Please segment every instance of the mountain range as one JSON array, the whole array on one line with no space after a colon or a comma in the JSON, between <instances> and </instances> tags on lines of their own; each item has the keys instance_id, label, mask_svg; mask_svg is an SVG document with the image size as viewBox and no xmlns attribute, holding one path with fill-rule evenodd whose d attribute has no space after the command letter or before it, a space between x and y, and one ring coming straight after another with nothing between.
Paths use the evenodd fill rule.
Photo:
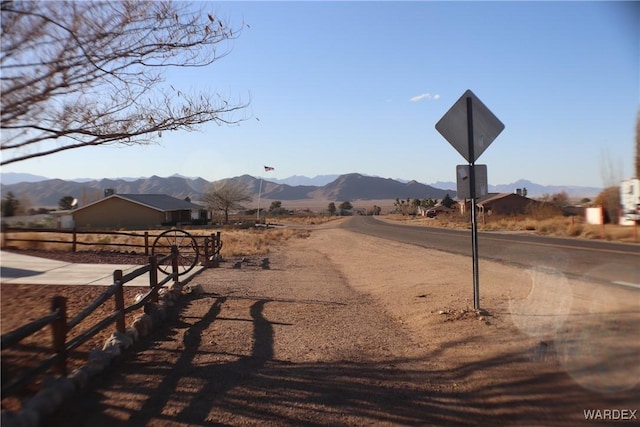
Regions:
<instances>
[{"instance_id":1,"label":"mountain range","mask_svg":"<svg viewBox=\"0 0 640 427\"><path fill-rule=\"evenodd\" d=\"M428 198L441 199L448 195L455 198L456 183L450 182L440 182L430 185L420 183L414 180L408 181L351 173L342 175L324 175L313 178L295 176L285 180L260 179L247 175L225 179L220 181L232 180L244 183L256 197L260 194L263 199L287 201L300 200L316 200L339 201L404 199L409 198ZM176 175L170 177L126 178L91 180L73 180L49 179L35 175L2 173L0 186L3 196L11 191L18 199L25 199L30 207L56 207L61 197L70 196L78 199L80 207L102 197L106 189L114 189L116 193L127 194L160 193L183 199L188 197L195 202L200 200L210 182L201 178L192 178ZM602 189L586 187L552 186L542 186L523 179L514 183L500 186L490 186L490 192L512 192L517 188L527 188L529 197L566 191L569 196L592 197L598 194Z\"/></svg>"}]
</instances>

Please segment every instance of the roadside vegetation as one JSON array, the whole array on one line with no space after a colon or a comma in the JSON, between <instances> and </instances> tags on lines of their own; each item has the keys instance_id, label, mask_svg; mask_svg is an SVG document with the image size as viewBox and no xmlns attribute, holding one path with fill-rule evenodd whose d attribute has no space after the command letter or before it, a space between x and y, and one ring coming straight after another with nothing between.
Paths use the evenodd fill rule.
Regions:
<instances>
[{"instance_id":1,"label":"roadside vegetation","mask_svg":"<svg viewBox=\"0 0 640 427\"><path fill-rule=\"evenodd\" d=\"M285 242L291 239L308 237L310 232L303 229L266 227L242 229L230 227L226 227L220 230L207 228L187 230L196 240L200 246L204 237L209 236L217 231L221 231L221 237L223 244L221 252L222 257L253 256L267 255L272 247ZM98 232L91 234L78 234L77 241L84 244L78 246L77 251L118 252L136 254L144 254L144 230L130 231L126 232L139 234L140 236L103 235ZM17 239L7 242L6 248L16 250L60 251L67 252L71 251L71 235L48 231L10 231L7 235L3 234L2 238ZM152 245L154 239L162 230L149 230L149 244ZM3 240L3 249L6 244ZM126 246L135 245L139 247Z\"/></svg>"},{"instance_id":2,"label":"roadside vegetation","mask_svg":"<svg viewBox=\"0 0 640 427\"><path fill-rule=\"evenodd\" d=\"M600 239L611 241L632 242L640 242L640 237L635 234L640 232L632 226L624 226L615 224L595 225L586 223L582 217L557 215L548 217L536 218L525 214L520 215L478 215L478 231L508 232L526 232L549 236ZM414 216L405 216L397 214L387 216L386 218L396 221L425 226L446 228L471 229L471 221L469 217L454 213L441 215L434 218L429 218Z\"/></svg>"},{"instance_id":3,"label":"roadside vegetation","mask_svg":"<svg viewBox=\"0 0 640 427\"><path fill-rule=\"evenodd\" d=\"M528 206L523 213L505 215L503 214L479 213L477 217L478 230L498 232L526 232L550 236L583 238L627 242L640 242L638 226L624 226L613 223L620 215L620 190L616 185L603 190L594 201L586 198L572 203L568 195L564 192L542 196ZM439 212L433 217L419 214L422 208L432 208L439 204L431 199L423 201L396 201L394 214L387 216L391 220L420 225L445 228L471 229L470 213L460 214L458 204L450 200L446 207L454 209ZM567 208L575 205L585 207L602 207L605 224L600 225L588 224L582 214L570 214ZM445 205L445 199L439 205Z\"/></svg>"}]
</instances>

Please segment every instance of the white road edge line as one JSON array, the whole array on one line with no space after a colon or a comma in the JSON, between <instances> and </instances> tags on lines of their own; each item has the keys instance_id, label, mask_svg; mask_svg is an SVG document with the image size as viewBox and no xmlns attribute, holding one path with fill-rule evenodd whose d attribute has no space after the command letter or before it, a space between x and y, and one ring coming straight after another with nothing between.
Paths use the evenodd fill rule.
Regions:
<instances>
[{"instance_id":1,"label":"white road edge line","mask_svg":"<svg viewBox=\"0 0 640 427\"><path fill-rule=\"evenodd\" d=\"M612 284L628 287L634 288L636 289L640 289L640 284L636 284L628 282L622 281L613 281Z\"/></svg>"}]
</instances>

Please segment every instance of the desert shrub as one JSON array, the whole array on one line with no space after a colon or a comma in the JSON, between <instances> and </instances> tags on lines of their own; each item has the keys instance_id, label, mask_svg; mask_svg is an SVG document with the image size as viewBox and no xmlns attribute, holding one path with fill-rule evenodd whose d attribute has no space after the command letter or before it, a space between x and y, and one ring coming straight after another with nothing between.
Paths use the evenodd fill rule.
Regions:
<instances>
[{"instance_id":1,"label":"desert shrub","mask_svg":"<svg viewBox=\"0 0 640 427\"><path fill-rule=\"evenodd\" d=\"M542 202L538 202L534 203L530 203L525 210L526 217L537 220L543 220L563 215L562 214L562 209L561 208L550 203Z\"/></svg>"},{"instance_id":2,"label":"desert shrub","mask_svg":"<svg viewBox=\"0 0 640 427\"><path fill-rule=\"evenodd\" d=\"M566 234L571 237L577 237L581 236L584 230L584 226L581 224L572 224L568 226L566 230Z\"/></svg>"},{"instance_id":3,"label":"desert shrub","mask_svg":"<svg viewBox=\"0 0 640 427\"><path fill-rule=\"evenodd\" d=\"M36 240L40 238L40 236L36 233L23 233L23 235L19 237L27 240L29 241L24 242L25 248L27 249L31 249L35 250L44 248L44 243Z\"/></svg>"},{"instance_id":4,"label":"desert shrub","mask_svg":"<svg viewBox=\"0 0 640 427\"><path fill-rule=\"evenodd\" d=\"M231 230L223 232L222 237L223 244L221 256L226 257L249 256L260 256L269 253L270 247L287 241L292 238L304 238L309 236L309 232L304 230L281 229L271 228L262 228L264 229Z\"/></svg>"}]
</instances>

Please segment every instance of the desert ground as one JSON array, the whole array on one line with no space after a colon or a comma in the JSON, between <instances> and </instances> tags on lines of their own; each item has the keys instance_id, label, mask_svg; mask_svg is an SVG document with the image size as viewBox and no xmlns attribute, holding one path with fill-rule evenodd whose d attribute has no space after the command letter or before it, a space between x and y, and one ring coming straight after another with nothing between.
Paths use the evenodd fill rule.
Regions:
<instances>
[{"instance_id":1,"label":"desert ground","mask_svg":"<svg viewBox=\"0 0 640 427\"><path fill-rule=\"evenodd\" d=\"M275 247L265 257L247 257L238 265L238 259L225 260L220 268L205 270L191 280L203 292L183 296L173 319L151 337L143 341L48 420L46 425L88 426L313 425L538 425L571 426L593 423L585 418L640 410L640 293L634 289L581 282L544 269L527 270L480 260L480 311L473 311L471 262L469 258L360 235L339 228L340 221L314 227L307 238L294 239ZM6 299L21 297L2 287L2 320L21 315L7 310ZM24 297L35 298L35 293L22 288ZM82 290L85 299L97 290Z\"/></svg>"}]
</instances>

